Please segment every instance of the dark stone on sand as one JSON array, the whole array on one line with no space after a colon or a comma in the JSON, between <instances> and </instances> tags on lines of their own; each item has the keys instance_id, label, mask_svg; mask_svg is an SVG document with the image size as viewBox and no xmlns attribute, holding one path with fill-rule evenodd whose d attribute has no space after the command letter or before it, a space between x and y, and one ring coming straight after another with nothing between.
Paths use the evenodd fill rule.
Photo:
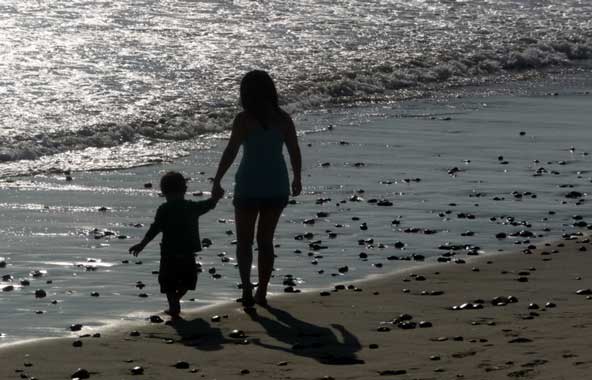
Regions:
<instances>
[{"instance_id":1,"label":"dark stone on sand","mask_svg":"<svg viewBox=\"0 0 592 380\"><path fill-rule=\"evenodd\" d=\"M531 303L528 305L528 309L531 310L537 310L539 309L539 305L535 303Z\"/></svg>"},{"instance_id":2,"label":"dark stone on sand","mask_svg":"<svg viewBox=\"0 0 592 380\"><path fill-rule=\"evenodd\" d=\"M129 333L129 336L134 337L139 337L141 335L139 331L133 331Z\"/></svg>"},{"instance_id":3,"label":"dark stone on sand","mask_svg":"<svg viewBox=\"0 0 592 380\"><path fill-rule=\"evenodd\" d=\"M532 340L524 337L518 337L509 341L508 343L527 343L532 342Z\"/></svg>"},{"instance_id":4,"label":"dark stone on sand","mask_svg":"<svg viewBox=\"0 0 592 380\"><path fill-rule=\"evenodd\" d=\"M76 332L74 331L80 331L82 329L83 325L81 324L73 324L69 327L70 331Z\"/></svg>"},{"instance_id":5,"label":"dark stone on sand","mask_svg":"<svg viewBox=\"0 0 592 380\"><path fill-rule=\"evenodd\" d=\"M545 305L546 308L555 308L557 305L555 303L551 302L547 302Z\"/></svg>"},{"instance_id":6,"label":"dark stone on sand","mask_svg":"<svg viewBox=\"0 0 592 380\"><path fill-rule=\"evenodd\" d=\"M174 367L178 369L188 369L190 368L190 364L188 362L182 361L177 361L179 362L175 363Z\"/></svg>"},{"instance_id":7,"label":"dark stone on sand","mask_svg":"<svg viewBox=\"0 0 592 380\"><path fill-rule=\"evenodd\" d=\"M99 297L100 295L98 292L94 291L89 294L93 297Z\"/></svg>"},{"instance_id":8,"label":"dark stone on sand","mask_svg":"<svg viewBox=\"0 0 592 380\"><path fill-rule=\"evenodd\" d=\"M42 289L37 289L35 292L35 297L38 298L45 298L47 295L46 291L45 291Z\"/></svg>"},{"instance_id":9,"label":"dark stone on sand","mask_svg":"<svg viewBox=\"0 0 592 380\"><path fill-rule=\"evenodd\" d=\"M568 192L565 196L566 198L573 199L581 198L584 195L580 192L576 191L570 191L572 192Z\"/></svg>"},{"instance_id":10,"label":"dark stone on sand","mask_svg":"<svg viewBox=\"0 0 592 380\"><path fill-rule=\"evenodd\" d=\"M331 294L331 293L327 291L324 291L320 293L320 296L330 296Z\"/></svg>"},{"instance_id":11,"label":"dark stone on sand","mask_svg":"<svg viewBox=\"0 0 592 380\"><path fill-rule=\"evenodd\" d=\"M73 347L82 347L83 343L83 342L79 340L75 340L72 344Z\"/></svg>"},{"instance_id":12,"label":"dark stone on sand","mask_svg":"<svg viewBox=\"0 0 592 380\"><path fill-rule=\"evenodd\" d=\"M339 284L337 285L335 285L334 288L336 290L344 290L346 289L345 285Z\"/></svg>"},{"instance_id":13,"label":"dark stone on sand","mask_svg":"<svg viewBox=\"0 0 592 380\"><path fill-rule=\"evenodd\" d=\"M219 315L215 315L211 317L211 321L214 322L220 322L221 318Z\"/></svg>"},{"instance_id":14,"label":"dark stone on sand","mask_svg":"<svg viewBox=\"0 0 592 380\"><path fill-rule=\"evenodd\" d=\"M406 374L408 372L405 370L382 370L377 373L381 376L393 376Z\"/></svg>"},{"instance_id":15,"label":"dark stone on sand","mask_svg":"<svg viewBox=\"0 0 592 380\"><path fill-rule=\"evenodd\" d=\"M10 285L3 287L2 290L3 292L7 292L12 291L14 290L14 286Z\"/></svg>"},{"instance_id":16,"label":"dark stone on sand","mask_svg":"<svg viewBox=\"0 0 592 380\"><path fill-rule=\"evenodd\" d=\"M389 327L385 326L381 326L377 328L377 331L380 332L388 332L392 330Z\"/></svg>"},{"instance_id":17,"label":"dark stone on sand","mask_svg":"<svg viewBox=\"0 0 592 380\"><path fill-rule=\"evenodd\" d=\"M347 273L349 270L348 266L344 266L342 267L341 267L337 270L341 273Z\"/></svg>"},{"instance_id":18,"label":"dark stone on sand","mask_svg":"<svg viewBox=\"0 0 592 380\"><path fill-rule=\"evenodd\" d=\"M143 367L139 366L134 366L130 371L131 374L134 375L140 375L144 374L144 370Z\"/></svg>"},{"instance_id":19,"label":"dark stone on sand","mask_svg":"<svg viewBox=\"0 0 592 380\"><path fill-rule=\"evenodd\" d=\"M287 293L300 293L300 291L299 289L295 289L293 286L289 286L285 288L284 287L284 292Z\"/></svg>"},{"instance_id":20,"label":"dark stone on sand","mask_svg":"<svg viewBox=\"0 0 592 380\"><path fill-rule=\"evenodd\" d=\"M503 239L507 238L507 234L502 232L498 233L494 236L498 239Z\"/></svg>"},{"instance_id":21,"label":"dark stone on sand","mask_svg":"<svg viewBox=\"0 0 592 380\"><path fill-rule=\"evenodd\" d=\"M581 295L592 295L592 289L588 288L584 289L580 289L576 291L576 294Z\"/></svg>"},{"instance_id":22,"label":"dark stone on sand","mask_svg":"<svg viewBox=\"0 0 592 380\"><path fill-rule=\"evenodd\" d=\"M87 369L79 368L71 375L71 379L86 379L90 378L90 373L86 370Z\"/></svg>"},{"instance_id":23,"label":"dark stone on sand","mask_svg":"<svg viewBox=\"0 0 592 380\"><path fill-rule=\"evenodd\" d=\"M392 206L393 204L394 203L388 200L382 200L377 203L378 206Z\"/></svg>"},{"instance_id":24,"label":"dark stone on sand","mask_svg":"<svg viewBox=\"0 0 592 380\"><path fill-rule=\"evenodd\" d=\"M160 317L161 316L156 315L153 315L149 317L149 321L152 323L161 323L165 321Z\"/></svg>"},{"instance_id":25,"label":"dark stone on sand","mask_svg":"<svg viewBox=\"0 0 592 380\"><path fill-rule=\"evenodd\" d=\"M246 336L244 332L242 330L234 329L234 331L233 329L229 335L231 338L240 339L244 339Z\"/></svg>"},{"instance_id":26,"label":"dark stone on sand","mask_svg":"<svg viewBox=\"0 0 592 380\"><path fill-rule=\"evenodd\" d=\"M418 325L421 328L429 328L433 326L433 324L431 322L427 321L420 321Z\"/></svg>"},{"instance_id":27,"label":"dark stone on sand","mask_svg":"<svg viewBox=\"0 0 592 380\"><path fill-rule=\"evenodd\" d=\"M242 369L240 372L241 375L245 375L250 373L251 372L247 369Z\"/></svg>"},{"instance_id":28,"label":"dark stone on sand","mask_svg":"<svg viewBox=\"0 0 592 380\"><path fill-rule=\"evenodd\" d=\"M409 329L414 329L418 326L417 325L415 322L409 321L400 321L397 325L398 328L406 330Z\"/></svg>"}]
</instances>

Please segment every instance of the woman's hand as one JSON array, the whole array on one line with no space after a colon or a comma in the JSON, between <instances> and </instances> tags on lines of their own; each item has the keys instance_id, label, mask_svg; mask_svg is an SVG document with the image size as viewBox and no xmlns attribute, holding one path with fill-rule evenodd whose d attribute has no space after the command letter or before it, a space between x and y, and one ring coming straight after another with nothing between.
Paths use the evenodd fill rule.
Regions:
<instances>
[{"instance_id":1,"label":"woman's hand","mask_svg":"<svg viewBox=\"0 0 592 380\"><path fill-rule=\"evenodd\" d=\"M292 196L297 196L301 193L302 189L302 186L300 178L295 178L292 183Z\"/></svg>"},{"instance_id":2,"label":"woman's hand","mask_svg":"<svg viewBox=\"0 0 592 380\"><path fill-rule=\"evenodd\" d=\"M137 243L139 244L136 244L129 249L129 253L133 255L135 257L137 257L141 251L145 248L145 245L141 243Z\"/></svg>"}]
</instances>

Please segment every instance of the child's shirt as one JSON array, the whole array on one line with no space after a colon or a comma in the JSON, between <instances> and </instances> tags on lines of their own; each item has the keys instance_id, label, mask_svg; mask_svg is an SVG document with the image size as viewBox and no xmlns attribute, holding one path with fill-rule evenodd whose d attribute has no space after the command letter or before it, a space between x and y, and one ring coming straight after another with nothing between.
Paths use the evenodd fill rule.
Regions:
<instances>
[{"instance_id":1,"label":"child's shirt","mask_svg":"<svg viewBox=\"0 0 592 380\"><path fill-rule=\"evenodd\" d=\"M201 251L201 240L199 234L199 225L198 221L199 217L215 207L216 201L210 199L197 202L183 199L164 202L157 210L154 222L151 226L148 233L155 235L162 231L161 252L161 256L184 255L189 255L195 252Z\"/></svg>"}]
</instances>

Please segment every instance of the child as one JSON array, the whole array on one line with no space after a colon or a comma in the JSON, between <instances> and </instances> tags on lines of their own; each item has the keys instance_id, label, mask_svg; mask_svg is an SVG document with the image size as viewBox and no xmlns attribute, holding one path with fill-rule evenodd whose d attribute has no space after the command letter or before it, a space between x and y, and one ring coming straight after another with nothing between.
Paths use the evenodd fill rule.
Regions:
<instances>
[{"instance_id":1,"label":"child","mask_svg":"<svg viewBox=\"0 0 592 380\"><path fill-rule=\"evenodd\" d=\"M137 256L158 233L162 232L160 269L158 277L161 293L165 293L169 304L169 309L165 311L173 319L179 318L180 312L180 301L187 291L196 289L197 269L195 261L195 252L201 251L201 241L199 235L198 217L215 207L222 194L217 193L207 200L197 202L184 199L187 188L185 179L180 173L172 171L165 174L160 181L160 188L167 201L157 208L155 220L140 243L133 246L128 250L130 254Z\"/></svg>"}]
</instances>

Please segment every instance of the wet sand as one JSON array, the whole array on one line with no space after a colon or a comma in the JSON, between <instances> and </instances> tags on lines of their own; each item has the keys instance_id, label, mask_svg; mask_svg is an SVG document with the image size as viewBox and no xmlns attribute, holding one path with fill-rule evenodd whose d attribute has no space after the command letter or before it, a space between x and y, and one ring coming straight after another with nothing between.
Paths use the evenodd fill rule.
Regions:
<instances>
[{"instance_id":1,"label":"wet sand","mask_svg":"<svg viewBox=\"0 0 592 380\"><path fill-rule=\"evenodd\" d=\"M282 295L271 299L269 309L258 307L248 314L234 302L193 314L184 314L184 320L170 325L146 321L143 325L105 332L99 337L62 338L6 348L1 351L0 379L18 379L26 376L44 379L68 379L79 368L87 369L91 379L129 379L135 366L144 379L236 379L254 378L279 379L456 379L497 379L518 378L541 379L586 378L592 366L589 337L592 328L590 290L592 274L592 246L586 237L571 235L553 243L541 244L535 249L505 254L471 257L465 264L439 263L373 280L343 284L345 288ZM82 347L73 347L75 341L82 342Z\"/></svg>"}]
</instances>

